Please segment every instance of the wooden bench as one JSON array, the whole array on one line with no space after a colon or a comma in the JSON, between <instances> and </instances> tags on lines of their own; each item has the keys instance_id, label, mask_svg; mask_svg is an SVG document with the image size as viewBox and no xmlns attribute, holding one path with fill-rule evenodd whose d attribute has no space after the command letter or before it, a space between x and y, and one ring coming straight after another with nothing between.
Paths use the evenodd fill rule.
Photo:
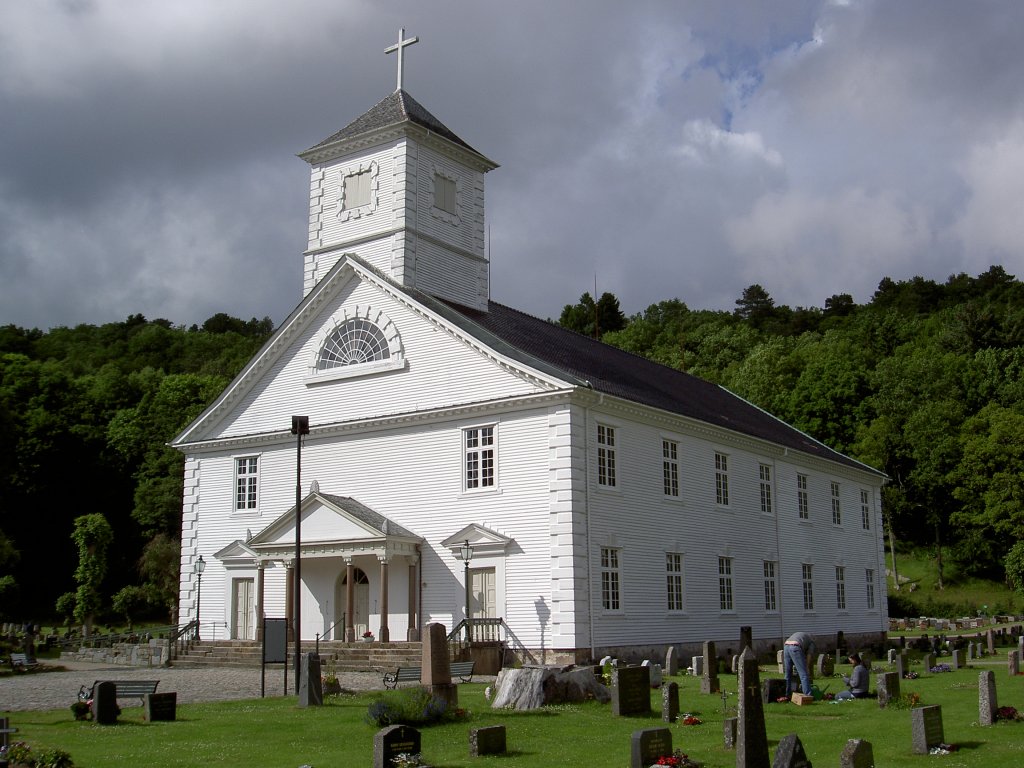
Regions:
<instances>
[{"instance_id":1,"label":"wooden bench","mask_svg":"<svg viewBox=\"0 0 1024 768\"><path fill-rule=\"evenodd\" d=\"M382 678L386 689L396 689L398 682L420 682L422 674L421 667L404 667L398 666L394 672L386 672ZM452 662L450 666L451 676L459 678L461 682L466 683L471 681L475 664L474 660L467 662Z\"/></svg>"},{"instance_id":2,"label":"wooden bench","mask_svg":"<svg viewBox=\"0 0 1024 768\"><path fill-rule=\"evenodd\" d=\"M12 652L10 655L10 662L12 669L16 671L19 669L26 670L35 668L39 666L39 664L35 658L29 656L25 653L18 653Z\"/></svg>"},{"instance_id":3,"label":"wooden bench","mask_svg":"<svg viewBox=\"0 0 1024 768\"><path fill-rule=\"evenodd\" d=\"M156 692L160 680L116 680L111 682L115 685L115 698L138 698L141 702L145 703L145 696ZM82 701L88 701L92 699L97 685L109 681L96 680L91 687L81 686L78 697Z\"/></svg>"}]
</instances>

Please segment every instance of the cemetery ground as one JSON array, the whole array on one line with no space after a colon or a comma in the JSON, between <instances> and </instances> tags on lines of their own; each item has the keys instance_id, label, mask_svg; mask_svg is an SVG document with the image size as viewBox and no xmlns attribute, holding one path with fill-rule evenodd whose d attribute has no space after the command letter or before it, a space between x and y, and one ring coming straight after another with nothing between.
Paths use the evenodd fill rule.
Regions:
<instances>
[{"instance_id":1,"label":"cemetery ground","mask_svg":"<svg viewBox=\"0 0 1024 768\"><path fill-rule=\"evenodd\" d=\"M324 707L297 708L295 696L227 702L179 705L176 722L145 722L141 707L125 706L116 726L74 721L70 710L10 712L11 724L20 729L16 737L36 749L59 748L68 751L78 768L135 765L184 766L188 765L314 767L373 765L373 738L379 727L365 722L368 705L380 694L369 692L328 698ZM959 749L949 755L917 755L912 752L911 709L906 707L880 709L875 698L838 703L820 701L808 706L771 703L764 706L771 758L780 739L791 733L798 734L813 765L834 767L848 738L870 740L876 764L898 768L904 766L1016 766L1024 764L1024 721L998 721L990 726L979 726L979 673L986 670L995 671L998 705L1024 709L1024 676L1009 677L1004 653L963 670L931 674L916 663L910 668L921 676L901 681L902 694L917 694L921 705L941 705L945 742ZM661 727L661 691L652 690L650 717L614 717L609 705L591 701L524 712L491 709L484 695L484 683L458 685L459 705L469 711L469 720L421 728L423 761L436 768L586 766L590 768L623 768L629 765L631 736L636 729ZM735 675L718 677L726 694L725 712L721 694L700 694L700 678L683 675L664 678L679 685L680 713L694 713L702 722L697 725L670 724L673 745L708 768L735 768L736 755L723 747L723 718L736 715ZM507 727L507 755L469 757L468 730L498 724ZM839 673L850 673L847 665L836 665L837 677L816 680L816 684L834 693L843 687ZM761 679L777 677L774 665L761 665ZM871 688L875 689L876 673L871 673Z\"/></svg>"}]
</instances>

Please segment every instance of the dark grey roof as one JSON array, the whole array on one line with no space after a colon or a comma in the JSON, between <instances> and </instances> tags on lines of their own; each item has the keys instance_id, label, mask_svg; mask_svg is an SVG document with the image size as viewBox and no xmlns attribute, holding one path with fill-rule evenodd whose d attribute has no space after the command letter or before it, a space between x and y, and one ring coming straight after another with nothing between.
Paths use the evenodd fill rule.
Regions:
<instances>
[{"instance_id":1,"label":"dark grey roof","mask_svg":"<svg viewBox=\"0 0 1024 768\"><path fill-rule=\"evenodd\" d=\"M596 391L667 411L757 438L764 439L794 450L863 470L883 474L832 449L720 386L681 371L648 360L497 303L489 302L489 311L483 312L447 303L447 307L463 317L462 327L476 326L501 340L519 353L511 356L536 366L538 362L556 369L574 379L586 382Z\"/></svg>"},{"instance_id":2,"label":"dark grey roof","mask_svg":"<svg viewBox=\"0 0 1024 768\"><path fill-rule=\"evenodd\" d=\"M372 527L385 535L407 537L418 540L422 538L411 532L356 500L350 497L343 497L321 493L320 496L343 510L348 514Z\"/></svg>"},{"instance_id":3,"label":"dark grey roof","mask_svg":"<svg viewBox=\"0 0 1024 768\"><path fill-rule=\"evenodd\" d=\"M414 123L476 154L480 154L443 124L404 90L397 90L339 131L310 148L305 154L340 141L353 138L371 131L400 124L407 121Z\"/></svg>"}]
</instances>

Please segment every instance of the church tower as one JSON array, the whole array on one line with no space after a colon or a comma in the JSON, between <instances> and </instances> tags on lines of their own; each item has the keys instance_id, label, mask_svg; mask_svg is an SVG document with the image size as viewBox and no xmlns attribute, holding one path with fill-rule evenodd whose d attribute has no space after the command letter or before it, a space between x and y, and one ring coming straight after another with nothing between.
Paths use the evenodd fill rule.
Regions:
<instances>
[{"instance_id":1,"label":"church tower","mask_svg":"<svg viewBox=\"0 0 1024 768\"><path fill-rule=\"evenodd\" d=\"M345 253L354 253L397 282L459 305L486 311L489 298L489 266L485 250L484 174L498 166L464 142L403 89L403 48L419 40L405 37L401 30L398 44L386 50L398 52L398 86L394 92L341 130L298 155L311 165L309 237L304 266L304 295L308 293Z\"/></svg>"}]
</instances>

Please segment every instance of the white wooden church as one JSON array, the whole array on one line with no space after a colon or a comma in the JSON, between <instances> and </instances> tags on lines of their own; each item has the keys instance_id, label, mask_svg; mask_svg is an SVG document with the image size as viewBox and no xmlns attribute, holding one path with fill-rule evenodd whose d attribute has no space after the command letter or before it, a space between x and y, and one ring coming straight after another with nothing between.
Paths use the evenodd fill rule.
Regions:
<instances>
[{"instance_id":1,"label":"white wooden church","mask_svg":"<svg viewBox=\"0 0 1024 768\"><path fill-rule=\"evenodd\" d=\"M398 89L336 133L299 155L310 164L309 241L304 257L304 295L291 315L223 393L172 442L186 456L182 532L180 622L200 616L204 639L255 638L262 617L292 617L297 516L300 520L301 638L408 640L430 622L455 627L467 616L500 619L503 635L547 661L580 661L675 644L682 650L711 639L730 645L747 625L760 645L779 644L792 631L877 637L887 626L880 490L884 475L829 448L716 385L645 360L490 300L485 236L484 175L498 166L455 134L403 90L401 61ZM308 416L309 434L300 439L291 433L293 415ZM296 476L301 459L300 510L296 515ZM205 565L199 597L198 558Z\"/></svg>"}]
</instances>

